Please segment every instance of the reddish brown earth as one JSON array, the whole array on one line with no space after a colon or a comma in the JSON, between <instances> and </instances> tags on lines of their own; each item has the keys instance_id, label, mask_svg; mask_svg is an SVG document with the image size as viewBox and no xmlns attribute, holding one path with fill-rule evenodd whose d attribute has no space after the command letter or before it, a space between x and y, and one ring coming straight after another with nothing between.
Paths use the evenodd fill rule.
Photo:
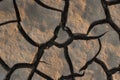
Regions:
<instances>
[{"instance_id":1,"label":"reddish brown earth","mask_svg":"<svg viewBox=\"0 0 120 80\"><path fill-rule=\"evenodd\" d=\"M48 40L52 37L55 27L59 24L60 20L60 13L54 11L48 10L42 7L37 4L32 0L17 0L22 18L22 23L23 27L30 37L36 41L40 43L46 42ZM31 45L22 37L17 28L17 24L16 23L12 23L2 26L0 26L0 56L11 68L14 64L23 62L27 63L31 63L37 51L37 48ZM86 33L89 26L93 21L105 18L105 14L104 13L101 5L100 0L70 0L70 5L68 19L67 26L74 32ZM102 49L98 58L105 62L108 67L111 68L118 66L120 63L120 42L117 33L107 24L103 24L105 25L99 25L92 30L90 35L98 35L103 33L107 31L110 31L101 38L102 44ZM44 55L42 58L43 61L45 61L51 65L43 64L45 63L40 63L38 69L43 72L47 74L56 80L62 75L66 75L70 73L69 68L65 60L62 48L57 48L54 46L46 50ZM82 41L78 40L80 41L72 41L74 42L68 46L69 50L70 56L74 65L74 69L77 73L81 67L90 59L94 56L97 51L98 51L99 47L97 40L86 41ZM94 63L88 67L88 68L84 77L79 78L76 80L106 80L106 76L102 69L98 64ZM9 20L15 19L15 12L14 12L12 0L5 0L2 2L0 2L0 23ZM13 75L12 74L11 80L27 80L27 76L29 75L30 71L30 69L17 69ZM113 19L116 24L120 26L120 5L117 5L109 7ZM64 4L62 0L41 0L46 4L57 8L62 9ZM67 36L67 34L66 33L61 31L59 34L59 38L57 40L58 42L62 42L66 40ZM0 80L3 80L7 72L0 66ZM45 80L39 76L36 73L33 78L33 80ZM114 80L119 80L120 78L120 74L118 73L117 73L113 75Z\"/></svg>"}]
</instances>

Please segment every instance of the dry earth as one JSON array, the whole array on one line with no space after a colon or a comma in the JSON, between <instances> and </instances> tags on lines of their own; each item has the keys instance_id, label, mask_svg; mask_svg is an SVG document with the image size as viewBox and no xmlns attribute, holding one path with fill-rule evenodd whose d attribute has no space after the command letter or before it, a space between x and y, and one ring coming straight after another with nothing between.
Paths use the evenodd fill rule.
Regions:
<instances>
[{"instance_id":1,"label":"dry earth","mask_svg":"<svg viewBox=\"0 0 120 80\"><path fill-rule=\"evenodd\" d=\"M48 10L42 7L37 4L32 0L17 0L22 18L22 24L25 30L29 35L31 38L40 43L46 42L48 40L52 37L55 27L59 24L60 20L60 13L54 11ZM0 56L11 68L14 64L23 62L26 63L31 63L37 50L37 48L29 44L21 35L18 30L16 26L17 26L16 23L13 23L2 26L0 26ZM70 0L70 5L68 19L67 26L74 32L86 33L87 30L89 26L93 21L105 18L105 14L104 13L101 5L100 0ZM107 24L103 24L105 25L99 25L91 31L91 35L98 35L105 32L105 31L109 31L105 36L101 38L102 44L102 49L98 58L105 62L108 67L110 68L118 66L120 63L120 41L118 40L118 36L114 30ZM65 60L62 48L57 48L54 46L49 49L45 50L45 53L41 60L43 60L50 64L50 65L45 64L41 62L38 68L38 69L47 74L56 80L63 74L64 75L70 74L69 73L69 68ZM99 46L97 40L92 40L90 41L75 41L70 45L69 46L69 50L70 56L74 65L74 68L75 72L79 72L78 71L86 62L87 61L93 57L99 48ZM78 78L75 80L106 80L106 76L101 67L95 63L93 63L93 64L89 66L84 77ZM5 0L1 2L0 3L0 23L9 20L15 19L15 12L14 12L12 0ZM15 71L15 72L12 76L11 80L27 80L28 73L32 70L28 69L20 69ZM109 7L112 17L115 23L120 26L120 5L117 5ZM41 0L48 5L50 5L57 8L62 9L64 4L62 0ZM58 42L62 42L66 40L67 36L68 37L66 33L61 31L59 34L59 38L57 40ZM7 72L0 66L0 80L3 80ZM33 78L33 80L45 80L39 76L36 73ZM113 75L114 79L115 80L120 80L120 74L118 73L117 73Z\"/></svg>"}]
</instances>

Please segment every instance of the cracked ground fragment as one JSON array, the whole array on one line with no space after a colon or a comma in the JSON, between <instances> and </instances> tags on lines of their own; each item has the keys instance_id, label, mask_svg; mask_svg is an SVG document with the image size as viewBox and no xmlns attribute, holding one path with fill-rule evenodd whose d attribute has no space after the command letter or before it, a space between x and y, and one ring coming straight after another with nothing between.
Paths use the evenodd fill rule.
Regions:
<instances>
[{"instance_id":1,"label":"cracked ground fragment","mask_svg":"<svg viewBox=\"0 0 120 80\"><path fill-rule=\"evenodd\" d=\"M38 48L38 49L34 58L32 62L33 63L18 63L10 67L5 62L0 56L0 63L3 68L8 72L4 80L10 80L11 76L17 69L24 68L30 68L31 70L30 74L29 75L27 80L32 80L34 73L36 73L40 76L47 80L55 80L52 77L44 73L37 69L38 66L40 62L44 62L46 64L50 64L44 61L41 61L41 59L44 54L44 50L51 48L53 46L57 47L58 48L63 48L64 50L64 55L67 63L68 63L70 74L66 75L67 76L61 75L60 78L57 80L67 80L72 79L70 80L75 80L76 77L78 77L80 78L84 76L85 72L82 73L84 74L76 73L74 71L74 65L72 64L72 60L69 55L69 51L68 46L75 40L91 40L98 39L99 44L100 46L98 51L93 58L88 61L79 71L86 70L88 66L94 62L101 66L105 73L106 73L107 79L108 80L113 80L112 75L116 73L116 72L120 72L120 66L109 69L108 68L105 63L101 60L97 58L101 50L102 46L101 42L99 38L103 37L107 32L104 33L97 36L88 36L89 32L97 25L105 24L106 23L110 24L111 27L116 31L120 39L120 30L119 26L115 24L111 17L111 15L108 7L111 6L115 5L120 4L120 0L112 1L101 0L101 2L104 12L107 18L96 21L95 21L92 23L91 23L87 32L87 34L81 33L73 33L69 27L65 25L67 25L67 20L69 16L68 16L70 5L70 0L63 0L64 2L64 6L63 10L62 10L55 8L49 6L45 4L40 0L34 0L37 4L47 9L59 12L61 13L61 19L59 23L56 27L54 31L54 35L47 41L43 43L39 43L35 41L27 34L23 28L21 23L22 23L20 12L17 5L16 0L13 0L13 4L16 16L16 20L12 20L3 22L0 23L0 26L6 25L12 23L17 23L17 27L19 31L19 32L24 38L27 42L34 46ZM65 42L61 43L54 41L57 39L60 28L64 31L69 35L69 40L68 38ZM0 1L4 1L5 0L0 0Z\"/></svg>"}]
</instances>

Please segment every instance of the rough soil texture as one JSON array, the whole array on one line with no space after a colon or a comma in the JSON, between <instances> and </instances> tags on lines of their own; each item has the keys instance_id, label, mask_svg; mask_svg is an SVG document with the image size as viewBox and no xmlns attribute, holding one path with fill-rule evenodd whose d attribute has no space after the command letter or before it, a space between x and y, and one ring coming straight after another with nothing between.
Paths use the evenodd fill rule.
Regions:
<instances>
[{"instance_id":1,"label":"rough soil texture","mask_svg":"<svg viewBox=\"0 0 120 80\"><path fill-rule=\"evenodd\" d=\"M55 11L48 10L42 7L37 4L32 0L17 0L17 3L19 6L20 13L22 17L22 24L25 30L29 35L31 38L40 43L46 42L48 40L52 37L55 27L59 24L60 20L60 13ZM16 23L12 23L2 26L0 26L0 56L11 68L14 64L19 63L31 63L37 51L37 48L29 44L22 36L19 32L17 28L17 24ZM105 18L105 15L103 9L101 5L100 0L70 0L70 5L68 19L67 26L74 32L86 33L89 26L93 21ZM107 24L102 24L104 25L98 25L91 31L90 35L99 35L107 31L109 31L105 36L101 38L102 44L102 49L98 58L105 62L108 67L111 68L118 66L120 63L120 41L119 41L117 33ZM63 50L62 48L57 48L54 46L44 51L44 55L41 60L46 62L50 64L50 65L42 63L40 63L38 69L43 72L47 74L56 80L62 75L66 75L70 73L69 68L64 57ZM75 72L78 72L81 67L90 59L95 55L99 48L98 41L96 40L86 41L82 41L78 40L80 41L73 41L73 43L69 45L69 53L73 63ZM84 77L78 78L75 79L77 80L106 80L106 76L102 69L98 64L94 63L88 67L88 68ZM12 0L5 0L1 2L0 3L0 23L9 20L15 19L15 12L14 12ZM23 68L25 69L20 69L16 70L14 74L12 75L11 80L27 80L27 78L31 70L27 69ZM120 5L117 5L109 7L113 19L116 24L120 26ZM61 9L62 9L64 4L62 0L42 0L45 4ZM67 39L68 35L64 32L61 31L59 34L59 38L56 40L59 42L63 42ZM0 80L4 80L3 79L7 73L0 65ZM35 74L32 80L46 80ZM117 73L113 75L114 80L119 80L120 78L120 74L118 73Z\"/></svg>"}]
</instances>

